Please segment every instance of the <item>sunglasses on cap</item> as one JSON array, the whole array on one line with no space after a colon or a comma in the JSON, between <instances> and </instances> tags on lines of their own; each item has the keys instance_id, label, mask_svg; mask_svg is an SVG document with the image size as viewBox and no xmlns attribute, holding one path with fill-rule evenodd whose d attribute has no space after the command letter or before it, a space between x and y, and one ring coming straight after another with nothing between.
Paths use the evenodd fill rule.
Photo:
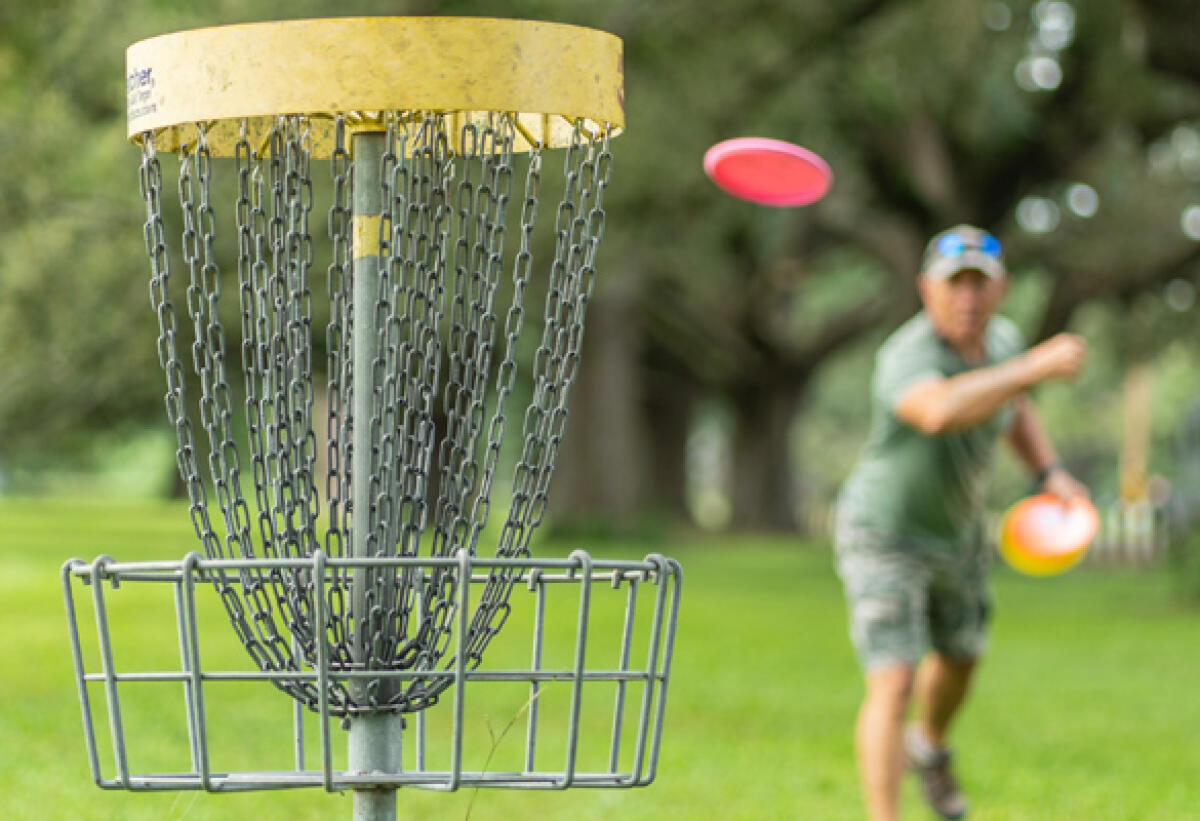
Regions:
<instances>
[{"instance_id":1,"label":"sunglasses on cap","mask_svg":"<svg viewBox=\"0 0 1200 821\"><path fill-rule=\"evenodd\" d=\"M983 234L979 237L965 237L956 232L950 232L940 238L936 246L938 254L944 257L956 257L970 250L976 250L995 259L999 259L1001 255L1001 245L995 237L989 234Z\"/></svg>"}]
</instances>

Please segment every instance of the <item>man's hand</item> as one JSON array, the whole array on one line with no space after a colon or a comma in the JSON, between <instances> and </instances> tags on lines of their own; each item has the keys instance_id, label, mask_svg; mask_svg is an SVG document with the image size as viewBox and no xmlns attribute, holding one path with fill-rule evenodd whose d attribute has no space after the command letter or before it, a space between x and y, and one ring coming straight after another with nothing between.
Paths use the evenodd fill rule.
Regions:
<instances>
[{"instance_id":1,"label":"man's hand","mask_svg":"<svg viewBox=\"0 0 1200 821\"><path fill-rule=\"evenodd\" d=\"M1050 379L1070 379L1076 377L1085 363L1087 346L1085 340L1077 334L1061 333L1029 349L1025 354L1036 383Z\"/></svg>"},{"instance_id":2,"label":"man's hand","mask_svg":"<svg viewBox=\"0 0 1200 821\"><path fill-rule=\"evenodd\" d=\"M1065 503L1078 496L1085 498L1090 498L1090 494L1087 488L1064 469L1057 468L1052 470L1042 483L1042 491L1052 494Z\"/></svg>"}]
</instances>

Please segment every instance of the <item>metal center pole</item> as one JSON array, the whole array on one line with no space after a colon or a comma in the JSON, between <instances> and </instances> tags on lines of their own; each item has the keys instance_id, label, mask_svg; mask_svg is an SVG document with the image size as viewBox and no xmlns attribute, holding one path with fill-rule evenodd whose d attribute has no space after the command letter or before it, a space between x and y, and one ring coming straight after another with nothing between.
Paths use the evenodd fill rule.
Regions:
<instances>
[{"instance_id":1,"label":"metal center pole","mask_svg":"<svg viewBox=\"0 0 1200 821\"><path fill-rule=\"evenodd\" d=\"M379 229L382 209L381 166L386 144L385 132L363 130L351 134L352 172L353 349L352 358L353 423L351 492L352 506L351 556L359 558L368 556L371 466L371 423L374 397L373 368L378 349L375 309L380 278ZM401 771L401 713L375 712L353 716L349 732L349 771L358 774ZM367 592L373 584L372 574L364 568L354 568L351 607L354 626L356 662L366 665L370 650L370 636L366 634L367 614ZM396 788L355 789L353 821L396 821ZM365 703L368 679L352 679L350 691L357 703ZM387 684L380 682L381 696Z\"/></svg>"}]
</instances>

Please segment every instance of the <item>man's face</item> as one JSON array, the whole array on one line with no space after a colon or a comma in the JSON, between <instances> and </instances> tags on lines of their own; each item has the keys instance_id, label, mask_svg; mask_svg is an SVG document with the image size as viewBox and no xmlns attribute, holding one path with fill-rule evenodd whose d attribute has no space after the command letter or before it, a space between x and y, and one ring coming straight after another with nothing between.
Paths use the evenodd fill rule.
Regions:
<instances>
[{"instance_id":1,"label":"man's face","mask_svg":"<svg viewBox=\"0 0 1200 821\"><path fill-rule=\"evenodd\" d=\"M978 270L966 269L942 280L922 274L918 278L918 288L927 313L939 333L954 346L972 346L981 342L988 323L1005 295L1007 282L1005 277L992 277Z\"/></svg>"}]
</instances>

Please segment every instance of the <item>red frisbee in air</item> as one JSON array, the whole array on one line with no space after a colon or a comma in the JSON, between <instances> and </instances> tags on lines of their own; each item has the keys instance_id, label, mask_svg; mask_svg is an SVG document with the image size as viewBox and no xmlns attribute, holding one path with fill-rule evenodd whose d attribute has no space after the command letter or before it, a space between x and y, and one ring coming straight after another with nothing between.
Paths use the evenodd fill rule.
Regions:
<instances>
[{"instance_id":1,"label":"red frisbee in air","mask_svg":"<svg viewBox=\"0 0 1200 821\"><path fill-rule=\"evenodd\" d=\"M717 143L706 152L703 163L705 172L718 187L735 196L759 204L780 207L803 206L819 200L831 187L833 176L829 165L816 154L795 144L769 138L743 137Z\"/></svg>"}]
</instances>

